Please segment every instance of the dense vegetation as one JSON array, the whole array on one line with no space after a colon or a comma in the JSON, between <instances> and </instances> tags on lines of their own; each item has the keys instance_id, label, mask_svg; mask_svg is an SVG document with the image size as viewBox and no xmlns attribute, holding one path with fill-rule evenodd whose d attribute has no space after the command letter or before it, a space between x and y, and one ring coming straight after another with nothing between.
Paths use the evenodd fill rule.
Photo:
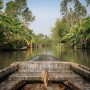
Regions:
<instances>
[{"instance_id":1,"label":"dense vegetation","mask_svg":"<svg viewBox=\"0 0 90 90\"><path fill-rule=\"evenodd\" d=\"M31 34L30 30L26 29L25 28L21 23L21 22L14 17L11 18L11 17L4 15L0 15L0 45L2 49L14 49L21 48L25 46L29 46L28 45L30 42L31 38Z\"/></svg>"},{"instance_id":2,"label":"dense vegetation","mask_svg":"<svg viewBox=\"0 0 90 90\"><path fill-rule=\"evenodd\" d=\"M52 44L52 41L50 37L46 35L40 34L36 35L34 35L32 41L34 47L49 46Z\"/></svg>"},{"instance_id":3,"label":"dense vegetation","mask_svg":"<svg viewBox=\"0 0 90 90\"><path fill-rule=\"evenodd\" d=\"M19 49L25 47L27 48L31 42L30 42L32 38L32 29L31 31L28 27L28 23L34 20L34 16L33 16L31 11L28 8L26 2L26 0L17 0L13 1L7 2L5 10L5 12L2 12L1 10L0 17L0 49L4 49L5 50L10 49L8 50ZM4 1L0 0L0 9L4 8L3 7L3 2ZM22 3L19 2L21 1ZM28 15L25 15L26 14ZM23 23L24 22L26 23Z\"/></svg>"},{"instance_id":4,"label":"dense vegetation","mask_svg":"<svg viewBox=\"0 0 90 90\"><path fill-rule=\"evenodd\" d=\"M27 0L10 0L10 1L6 3L6 7L4 9L3 6L3 0L0 0L0 49L9 50L19 49L23 48L27 48L31 46L33 47L46 46L51 45L53 39L53 41L56 43L63 43L71 47L84 48L90 48L90 16L88 15L87 8L90 4L90 0L84 0L87 2L86 6L81 3L80 0L62 0L61 4L60 4L62 15L63 16L62 19L57 19L55 25L52 29L51 32L52 32L52 40L47 36L42 34L35 35L31 29L29 28L28 28L31 22L33 22L35 19L35 15L34 17L31 11L27 6Z\"/></svg>"},{"instance_id":5,"label":"dense vegetation","mask_svg":"<svg viewBox=\"0 0 90 90\"><path fill-rule=\"evenodd\" d=\"M4 4L3 0L0 0L0 49L5 50L15 50L25 48L27 48L31 46L33 47L40 46L48 45L47 42L48 44L49 37L48 37L45 35L36 35L32 32L34 31L28 28L31 21L32 22L34 19L35 21L35 15L34 17L31 11L27 6L27 0L17 0L13 1L13 0L6 3L6 7L4 11L2 10L3 8L3 2Z\"/></svg>"},{"instance_id":6,"label":"dense vegetation","mask_svg":"<svg viewBox=\"0 0 90 90\"><path fill-rule=\"evenodd\" d=\"M62 19L57 19L55 25L52 29L51 32L52 30L52 37L55 43L63 43L71 47L84 48L90 48L90 16L87 15L87 11L85 6L81 4L79 0L62 0L61 5L61 11L63 16ZM86 4L89 6L90 2L89 0L85 0L89 3Z\"/></svg>"}]
</instances>

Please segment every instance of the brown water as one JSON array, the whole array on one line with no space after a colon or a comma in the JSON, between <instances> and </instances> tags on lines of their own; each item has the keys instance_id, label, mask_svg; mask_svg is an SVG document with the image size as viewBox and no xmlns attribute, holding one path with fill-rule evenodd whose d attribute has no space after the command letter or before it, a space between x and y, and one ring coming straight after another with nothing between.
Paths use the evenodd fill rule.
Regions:
<instances>
[{"instance_id":1,"label":"brown water","mask_svg":"<svg viewBox=\"0 0 90 90\"><path fill-rule=\"evenodd\" d=\"M12 63L15 62L26 61L30 59L30 58L35 56L38 55L43 54L47 54L52 55L58 58L62 61L74 62L80 64L84 65L88 67L90 67L90 50L75 49L73 49L67 48L63 46L64 47L60 46L62 47L47 47L34 49L30 49L23 51L14 51L4 52L0 52L0 69L2 69L8 66Z\"/></svg>"}]
</instances>

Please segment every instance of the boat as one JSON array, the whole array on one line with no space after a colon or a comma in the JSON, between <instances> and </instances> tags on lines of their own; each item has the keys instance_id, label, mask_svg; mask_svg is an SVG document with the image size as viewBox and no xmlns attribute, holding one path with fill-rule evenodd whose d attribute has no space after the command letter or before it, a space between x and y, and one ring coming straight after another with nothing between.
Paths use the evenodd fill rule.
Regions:
<instances>
[{"instance_id":1,"label":"boat","mask_svg":"<svg viewBox=\"0 0 90 90\"><path fill-rule=\"evenodd\" d=\"M21 62L16 62L12 64L8 67L4 69L0 70L0 90L90 90L90 68L86 67L85 66L70 62L62 62L62 61L58 59L53 56L49 55L38 55L36 56L31 58L30 60Z\"/></svg>"}]
</instances>

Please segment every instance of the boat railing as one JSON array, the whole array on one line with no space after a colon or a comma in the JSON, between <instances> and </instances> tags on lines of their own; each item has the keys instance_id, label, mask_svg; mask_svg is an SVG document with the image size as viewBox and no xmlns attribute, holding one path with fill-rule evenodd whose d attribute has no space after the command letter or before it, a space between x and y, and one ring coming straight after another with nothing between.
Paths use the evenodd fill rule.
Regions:
<instances>
[{"instance_id":1,"label":"boat railing","mask_svg":"<svg viewBox=\"0 0 90 90\"><path fill-rule=\"evenodd\" d=\"M19 63L17 62L10 65L10 66L4 69L0 70L0 80L2 77L6 77L5 76L18 70L19 68Z\"/></svg>"},{"instance_id":2,"label":"boat railing","mask_svg":"<svg viewBox=\"0 0 90 90\"><path fill-rule=\"evenodd\" d=\"M70 69L76 73L81 75L82 76L86 78L90 81L90 69L89 68L82 65L76 64L71 64Z\"/></svg>"}]
</instances>

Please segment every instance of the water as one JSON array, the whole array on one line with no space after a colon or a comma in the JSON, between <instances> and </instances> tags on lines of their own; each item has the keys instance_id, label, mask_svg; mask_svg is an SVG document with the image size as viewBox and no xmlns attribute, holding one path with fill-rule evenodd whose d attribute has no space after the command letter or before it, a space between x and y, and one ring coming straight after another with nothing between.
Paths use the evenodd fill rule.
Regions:
<instances>
[{"instance_id":1,"label":"water","mask_svg":"<svg viewBox=\"0 0 90 90\"><path fill-rule=\"evenodd\" d=\"M33 57L37 55L43 54L47 54L52 55L58 58L62 61L74 62L80 64L84 65L88 67L90 67L90 50L73 49L67 48L63 46L59 47L55 47L56 46L52 47L47 47L35 49L30 49L23 51L14 51L4 52L0 52L0 69L2 69L10 65L11 63L16 62L26 61L30 59L32 57Z\"/></svg>"}]
</instances>

